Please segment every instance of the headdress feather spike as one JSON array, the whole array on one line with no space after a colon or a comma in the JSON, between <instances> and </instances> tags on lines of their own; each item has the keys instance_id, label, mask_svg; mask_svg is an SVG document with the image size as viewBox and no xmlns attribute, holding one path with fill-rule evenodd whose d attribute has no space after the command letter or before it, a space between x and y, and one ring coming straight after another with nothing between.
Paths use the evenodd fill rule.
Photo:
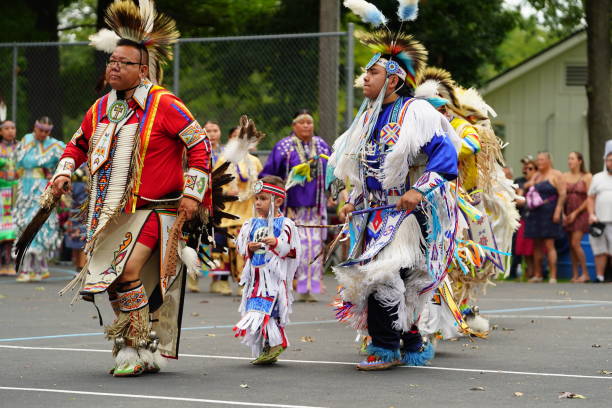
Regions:
<instances>
[{"instance_id":1,"label":"headdress feather spike","mask_svg":"<svg viewBox=\"0 0 612 408\"><path fill-rule=\"evenodd\" d=\"M405 21L413 21L417 19L418 13L418 6L419 0L398 0L399 5L397 14L400 21L404 22Z\"/></svg>"},{"instance_id":2,"label":"headdress feather spike","mask_svg":"<svg viewBox=\"0 0 612 408\"><path fill-rule=\"evenodd\" d=\"M343 5L350 9L353 13L357 15L361 18L363 22L371 24L375 27L386 26L387 19L381 11L373 4L367 1L363 0L344 0Z\"/></svg>"},{"instance_id":3,"label":"headdress feather spike","mask_svg":"<svg viewBox=\"0 0 612 408\"><path fill-rule=\"evenodd\" d=\"M98 50L112 53L120 39L125 39L140 44L146 48L149 54L149 65L150 77L153 82L161 83L163 76L163 66L172 59L172 52L171 45L177 41L180 36L174 20L166 15L157 12L153 0L139 0L139 7L131 0L115 0L107 9L105 15L105 22L111 30L103 29L90 37L91 44Z\"/></svg>"}]
</instances>

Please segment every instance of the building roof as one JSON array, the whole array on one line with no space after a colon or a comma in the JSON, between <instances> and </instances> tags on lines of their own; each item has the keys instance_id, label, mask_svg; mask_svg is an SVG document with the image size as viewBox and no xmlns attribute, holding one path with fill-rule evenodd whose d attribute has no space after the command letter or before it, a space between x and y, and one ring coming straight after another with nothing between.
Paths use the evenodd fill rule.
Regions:
<instances>
[{"instance_id":1,"label":"building roof","mask_svg":"<svg viewBox=\"0 0 612 408\"><path fill-rule=\"evenodd\" d=\"M485 95L503 86L526 73L532 70L581 43L587 40L586 29L581 29L553 44L516 65L499 74L488 81L481 89L481 93Z\"/></svg>"}]
</instances>

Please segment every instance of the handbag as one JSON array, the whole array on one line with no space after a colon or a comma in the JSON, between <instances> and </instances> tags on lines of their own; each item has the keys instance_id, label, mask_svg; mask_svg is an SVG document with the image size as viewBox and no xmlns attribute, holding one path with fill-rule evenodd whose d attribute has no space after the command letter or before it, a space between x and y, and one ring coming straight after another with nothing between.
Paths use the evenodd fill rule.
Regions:
<instances>
[{"instance_id":1,"label":"handbag","mask_svg":"<svg viewBox=\"0 0 612 408\"><path fill-rule=\"evenodd\" d=\"M540 194L535 187L536 186L531 186L527 192L526 197L526 201L528 209L535 209L549 202L551 202L557 199L557 195L551 196L545 199L542 198Z\"/></svg>"}]
</instances>

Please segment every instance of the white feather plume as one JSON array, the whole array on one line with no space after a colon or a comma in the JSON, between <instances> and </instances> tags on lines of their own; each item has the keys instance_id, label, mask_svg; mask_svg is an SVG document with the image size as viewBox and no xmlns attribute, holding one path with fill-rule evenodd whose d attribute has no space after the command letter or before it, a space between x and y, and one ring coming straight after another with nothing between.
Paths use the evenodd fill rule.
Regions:
<instances>
[{"instance_id":1,"label":"white feather plume","mask_svg":"<svg viewBox=\"0 0 612 408\"><path fill-rule=\"evenodd\" d=\"M187 273L192 277L196 278L199 276L199 272L201 268L201 264L197 254L195 250L190 247L186 246L181 249L179 247L179 256L185 265L187 269Z\"/></svg>"},{"instance_id":2,"label":"white feather plume","mask_svg":"<svg viewBox=\"0 0 612 408\"><path fill-rule=\"evenodd\" d=\"M418 6L419 0L398 0L399 5L397 13L400 21L413 21L417 19L418 13Z\"/></svg>"},{"instance_id":3,"label":"white feather plume","mask_svg":"<svg viewBox=\"0 0 612 408\"><path fill-rule=\"evenodd\" d=\"M379 9L375 5L364 0L344 0L344 6L350 9L353 13L357 15L361 18L363 22L369 23L376 27L387 24L387 19Z\"/></svg>"},{"instance_id":4,"label":"white feather plume","mask_svg":"<svg viewBox=\"0 0 612 408\"><path fill-rule=\"evenodd\" d=\"M355 80L354 83L354 87L357 88L363 88L366 74L366 72L364 72L358 76Z\"/></svg>"},{"instance_id":5,"label":"white feather plume","mask_svg":"<svg viewBox=\"0 0 612 408\"><path fill-rule=\"evenodd\" d=\"M0 122L2 122L6 120L7 114L7 105L3 102L5 101L0 100Z\"/></svg>"},{"instance_id":6,"label":"white feather plume","mask_svg":"<svg viewBox=\"0 0 612 408\"><path fill-rule=\"evenodd\" d=\"M440 84L438 80L429 79L420 84L416 87L414 92L414 96L418 98L434 98L439 96L438 92L438 88Z\"/></svg>"},{"instance_id":7,"label":"white feather plume","mask_svg":"<svg viewBox=\"0 0 612 408\"><path fill-rule=\"evenodd\" d=\"M89 36L90 45L94 47L99 51L103 51L110 54L114 51L120 38L116 33L110 30L106 29L102 29L94 34Z\"/></svg>"}]
</instances>

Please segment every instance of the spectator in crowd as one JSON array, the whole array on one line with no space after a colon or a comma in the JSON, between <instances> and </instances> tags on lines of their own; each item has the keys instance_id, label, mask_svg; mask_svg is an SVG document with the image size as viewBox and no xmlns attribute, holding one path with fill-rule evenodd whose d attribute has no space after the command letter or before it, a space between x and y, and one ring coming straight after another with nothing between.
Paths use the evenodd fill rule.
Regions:
<instances>
[{"instance_id":1,"label":"spectator in crowd","mask_svg":"<svg viewBox=\"0 0 612 408\"><path fill-rule=\"evenodd\" d=\"M216 243L215 248L211 248L211 254L215 264L214 268L210 272L212 276L210 288L210 292L228 296L232 294L229 278L230 272L228 268L228 255L219 248L223 248L227 238L221 231L216 231L214 238ZM223 148L221 142L222 131L218 122L210 120L203 124L211 144L211 152L212 166L213 170L222 164L221 157ZM189 278L188 289L193 292L199 292L197 280Z\"/></svg>"},{"instance_id":2,"label":"spectator in crowd","mask_svg":"<svg viewBox=\"0 0 612 408\"><path fill-rule=\"evenodd\" d=\"M590 243L595 257L596 275L596 282L602 282L605 280L604 275L607 262L612 254L612 139L606 143L605 152L605 170L594 175L588 193L588 204L589 220L591 223L591 230Z\"/></svg>"},{"instance_id":3,"label":"spectator in crowd","mask_svg":"<svg viewBox=\"0 0 612 408\"><path fill-rule=\"evenodd\" d=\"M16 237L16 228L12 217L15 185L17 182L17 176L14 159L14 152L17 145L16 140L16 130L15 123L0 117L0 198L2 206L0 210L0 275L16 275L14 263L11 254L13 242Z\"/></svg>"},{"instance_id":4,"label":"spectator in crowd","mask_svg":"<svg viewBox=\"0 0 612 408\"><path fill-rule=\"evenodd\" d=\"M520 222L520 226L515 234L515 238L512 263L509 278L516 278L518 265L520 265L524 256L526 265L525 276L531 278L533 274L533 257L534 243L533 239L525 238L525 218L526 210L524 198L522 200L517 200L517 206L521 217ZM537 166L532 156L528 155L521 159L523 177L515 179L515 183L517 186L517 195L523 198L525 194L524 184L535 175Z\"/></svg>"},{"instance_id":5,"label":"spectator in crowd","mask_svg":"<svg viewBox=\"0 0 612 408\"><path fill-rule=\"evenodd\" d=\"M254 217L255 194L253 188L263 167L261 161L255 156L251 154L246 154L243 160L238 163L231 163L226 172L233 175L234 179L228 184L224 188L227 194L238 196L238 200L227 203L225 211L239 217L236 219L223 219L218 229L223 229L228 233L222 239L227 241L228 251L223 254L222 261L224 265L223 270L228 271L237 285L240 283L245 262L245 259L238 251L235 240L226 238L229 236L238 237L243 224L250 218ZM228 138L228 142L239 135L240 129L237 127L230 130ZM227 158L222 153L216 165L219 166L226 162ZM237 295L242 295L242 287L238 286Z\"/></svg>"},{"instance_id":6,"label":"spectator in crowd","mask_svg":"<svg viewBox=\"0 0 612 408\"><path fill-rule=\"evenodd\" d=\"M589 219L587 207L587 195L592 177L590 173L586 171L583 155L579 152L571 152L568 157L568 164L569 172L563 174L563 178L566 185L567 194L565 204L563 221L564 229L568 232L570 243L570 251L572 266L572 282L585 282L589 280L586 264L586 258L583 250L581 246L581 241L584 235L589 230ZM579 266L582 273L579 275Z\"/></svg>"},{"instance_id":7,"label":"spectator in crowd","mask_svg":"<svg viewBox=\"0 0 612 408\"><path fill-rule=\"evenodd\" d=\"M13 215L19 236L40 209L39 199L46 187L50 178L58 164L65 147L64 143L51 137L53 126L51 119L44 116L35 121L33 132L25 135L17 147L15 153L17 169L23 173L19 180ZM60 246L62 239L60 235L58 218L55 209L43 226L36 235L24 257L17 280L19 282L39 281L49 276L47 260L51 258L56 249Z\"/></svg>"},{"instance_id":8,"label":"spectator in crowd","mask_svg":"<svg viewBox=\"0 0 612 408\"><path fill-rule=\"evenodd\" d=\"M302 109L294 115L292 123L292 133L275 144L259 177L270 175L279 176L286 182L287 198L284 205L285 214L298 225L303 253L296 276L296 290L299 295L299 301L317 302L313 294L322 293L323 258L317 256L322 251L327 232L320 228L303 228L304 224L319 226L327 223L327 202L325 190L325 175L327 164L327 156L331 153L331 149L321 137L314 135L314 119L309 111Z\"/></svg>"},{"instance_id":9,"label":"spectator in crowd","mask_svg":"<svg viewBox=\"0 0 612 408\"><path fill-rule=\"evenodd\" d=\"M549 283L557 283L557 252L555 246L555 239L560 238L563 234L561 219L566 194L565 183L561 172L553 168L551 155L547 152L539 152L536 159L537 171L533 178L526 182L524 186L527 190L526 198L527 204L527 213L525 217L525 236L535 240L534 255L534 275L528 282L539 282L543 280L542 264L544 248L546 251L549 275Z\"/></svg>"}]
</instances>

